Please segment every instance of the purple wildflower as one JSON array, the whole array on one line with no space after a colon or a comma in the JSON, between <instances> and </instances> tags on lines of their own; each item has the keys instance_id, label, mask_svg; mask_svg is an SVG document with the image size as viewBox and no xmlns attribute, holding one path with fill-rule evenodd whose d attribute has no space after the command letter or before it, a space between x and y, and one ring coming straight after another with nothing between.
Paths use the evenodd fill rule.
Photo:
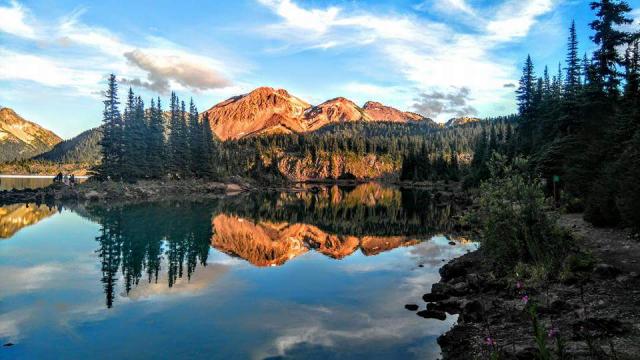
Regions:
<instances>
[{"instance_id":1,"label":"purple wildflower","mask_svg":"<svg viewBox=\"0 0 640 360\"><path fill-rule=\"evenodd\" d=\"M489 337L488 336L485 340L485 344L488 346L495 346L496 344L495 340L493 338Z\"/></svg>"},{"instance_id":2,"label":"purple wildflower","mask_svg":"<svg viewBox=\"0 0 640 360\"><path fill-rule=\"evenodd\" d=\"M522 289L523 287L523 283L521 281L517 281L516 284L516 288L518 289Z\"/></svg>"},{"instance_id":3,"label":"purple wildflower","mask_svg":"<svg viewBox=\"0 0 640 360\"><path fill-rule=\"evenodd\" d=\"M553 327L549 330L548 335L549 338L554 338L558 336L559 332L559 330L557 328Z\"/></svg>"},{"instance_id":4,"label":"purple wildflower","mask_svg":"<svg viewBox=\"0 0 640 360\"><path fill-rule=\"evenodd\" d=\"M529 299L528 295L524 295L522 298L522 300L524 304L528 304L529 300Z\"/></svg>"}]
</instances>

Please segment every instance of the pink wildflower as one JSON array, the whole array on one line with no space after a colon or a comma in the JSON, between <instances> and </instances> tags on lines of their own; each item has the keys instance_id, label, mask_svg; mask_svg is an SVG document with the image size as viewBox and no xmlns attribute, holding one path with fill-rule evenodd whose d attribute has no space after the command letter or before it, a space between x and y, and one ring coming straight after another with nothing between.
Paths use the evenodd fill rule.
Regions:
<instances>
[{"instance_id":1,"label":"pink wildflower","mask_svg":"<svg viewBox=\"0 0 640 360\"><path fill-rule=\"evenodd\" d=\"M485 340L485 344L488 346L495 346L496 344L495 340L493 338L489 337L488 336Z\"/></svg>"},{"instance_id":2,"label":"pink wildflower","mask_svg":"<svg viewBox=\"0 0 640 360\"><path fill-rule=\"evenodd\" d=\"M517 281L516 284L516 288L518 289L522 289L523 287L523 283L521 281Z\"/></svg>"},{"instance_id":3,"label":"pink wildflower","mask_svg":"<svg viewBox=\"0 0 640 360\"><path fill-rule=\"evenodd\" d=\"M522 300L524 304L528 304L529 300L529 299L528 295L524 295L522 298Z\"/></svg>"}]
</instances>

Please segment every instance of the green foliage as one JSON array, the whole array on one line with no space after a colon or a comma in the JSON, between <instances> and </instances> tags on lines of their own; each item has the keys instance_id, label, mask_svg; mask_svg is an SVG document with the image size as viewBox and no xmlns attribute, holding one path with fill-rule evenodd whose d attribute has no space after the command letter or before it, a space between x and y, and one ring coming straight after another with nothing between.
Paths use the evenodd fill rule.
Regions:
<instances>
[{"instance_id":1,"label":"green foliage","mask_svg":"<svg viewBox=\"0 0 640 360\"><path fill-rule=\"evenodd\" d=\"M100 144L102 140L102 126L85 131L72 139L63 141L55 146L49 151L33 158L35 161L48 161L62 163L86 163L95 165L99 162L102 154L102 150Z\"/></svg>"},{"instance_id":2,"label":"green foliage","mask_svg":"<svg viewBox=\"0 0 640 360\"><path fill-rule=\"evenodd\" d=\"M156 179L168 177L183 179L196 177L213 179L218 173L215 169L215 163L218 159L216 141L209 126L200 119L197 109L191 100L188 114L185 108L185 103L180 101L176 94L172 92L168 130L160 99L151 100L151 107L146 109L141 98L135 96L133 89L129 89L124 115L120 117L116 80L114 74L110 78L105 102L104 121L99 133L87 133L88 141L79 136L75 141L65 144L50 157L59 153L68 156L91 145L91 140L102 135L97 148L101 149L102 163L96 167L97 179L107 179L133 181L149 178Z\"/></svg>"},{"instance_id":3,"label":"green foliage","mask_svg":"<svg viewBox=\"0 0 640 360\"><path fill-rule=\"evenodd\" d=\"M512 266L519 262L530 263L542 263L552 266L562 259L568 247L567 237L557 228L555 215L549 213L541 183L527 174L528 164L523 158L515 158L511 164L504 155L494 154L488 165L491 176L488 180L482 183L480 201L482 212L480 216L484 231L483 246L486 251L507 266Z\"/></svg>"},{"instance_id":4,"label":"green foliage","mask_svg":"<svg viewBox=\"0 0 640 360\"><path fill-rule=\"evenodd\" d=\"M532 159L531 169L547 180L548 187L544 190L550 193L553 188L551 179L555 176L560 176L562 182L556 184L556 190L568 193L561 196L565 199L571 199L574 204L584 203L586 219L599 226L613 226L621 223L634 226L638 223L638 182L637 139L640 135L640 46L637 34L629 34L624 26L630 23L628 16L631 10L625 1L602 0L592 2L590 6L595 12L596 19L590 23L596 48L590 59L586 53L581 65L578 60L577 30L573 22L569 31L565 69L566 78L562 79L562 71L550 82L548 71L534 83L533 64L530 57L526 59L518 95L521 121L518 126L517 152Z\"/></svg>"},{"instance_id":5,"label":"green foliage","mask_svg":"<svg viewBox=\"0 0 640 360\"><path fill-rule=\"evenodd\" d=\"M551 360L551 353L547 346L546 340L547 334L544 327L539 320L537 312L537 305L534 303L530 303L527 308L532 324L533 332L538 352L537 355L537 359L542 360Z\"/></svg>"}]
</instances>

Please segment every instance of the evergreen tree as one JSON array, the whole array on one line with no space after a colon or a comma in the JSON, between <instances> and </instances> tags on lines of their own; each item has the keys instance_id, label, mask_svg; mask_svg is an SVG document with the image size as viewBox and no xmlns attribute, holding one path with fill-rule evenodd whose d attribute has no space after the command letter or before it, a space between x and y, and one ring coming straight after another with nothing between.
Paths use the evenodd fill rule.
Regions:
<instances>
[{"instance_id":1,"label":"evergreen tree","mask_svg":"<svg viewBox=\"0 0 640 360\"><path fill-rule=\"evenodd\" d=\"M528 55L523 68L523 74L519 82L519 87L517 91L517 97L520 116L528 116L532 110L532 107L534 99L534 93L536 81L534 73L534 67L530 55Z\"/></svg>"},{"instance_id":2,"label":"evergreen tree","mask_svg":"<svg viewBox=\"0 0 640 360\"><path fill-rule=\"evenodd\" d=\"M534 72L534 66L530 55L528 55L523 68L523 73L519 82L519 86L516 92L520 117L521 117L520 135L520 148L525 154L529 154L533 145L533 140L535 128L535 119L534 114L535 110L537 81Z\"/></svg>"},{"instance_id":3,"label":"evergreen tree","mask_svg":"<svg viewBox=\"0 0 640 360\"><path fill-rule=\"evenodd\" d=\"M122 121L119 108L118 89L116 78L112 73L109 77L107 90L105 94L103 117L103 137L100 143L102 150L102 161L96 172L98 177L104 179L110 178L116 180L121 179L122 151Z\"/></svg>"},{"instance_id":4,"label":"evergreen tree","mask_svg":"<svg viewBox=\"0 0 640 360\"><path fill-rule=\"evenodd\" d=\"M569 134L573 131L580 119L579 109L579 105L581 85L580 75L581 71L580 66L580 62L578 56L578 45L575 21L573 21L570 30L570 34L568 39L566 65L567 76L565 85L563 102L562 117L560 124L560 131L564 134Z\"/></svg>"},{"instance_id":5,"label":"evergreen tree","mask_svg":"<svg viewBox=\"0 0 640 360\"><path fill-rule=\"evenodd\" d=\"M190 172L189 162L188 133L186 121L184 101L182 104L174 92L171 96L170 119L170 131L168 145L168 151L170 155L169 165L169 170L170 176L180 178L185 178Z\"/></svg>"},{"instance_id":6,"label":"evergreen tree","mask_svg":"<svg viewBox=\"0 0 640 360\"><path fill-rule=\"evenodd\" d=\"M153 98L151 101L151 106L149 112L149 124L147 140L147 164L149 171L149 176L157 179L163 177L164 173L165 163L167 159L165 155L165 131L164 116L160 98L157 98L157 102L154 104Z\"/></svg>"},{"instance_id":7,"label":"evergreen tree","mask_svg":"<svg viewBox=\"0 0 640 360\"><path fill-rule=\"evenodd\" d=\"M122 167L123 177L130 181L146 177L148 175L146 142L147 128L145 118L144 103L140 97L136 97L130 87L124 114L124 155Z\"/></svg>"},{"instance_id":8,"label":"evergreen tree","mask_svg":"<svg viewBox=\"0 0 640 360\"><path fill-rule=\"evenodd\" d=\"M188 119L189 133L190 157L191 172L197 177L202 177L205 170L204 169L206 160L204 156L203 140L204 132L199 120L199 115L196 107L194 104L193 99L190 100Z\"/></svg>"},{"instance_id":9,"label":"evergreen tree","mask_svg":"<svg viewBox=\"0 0 640 360\"><path fill-rule=\"evenodd\" d=\"M633 20L626 16L632 10L625 1L607 0L601 0L595 1L590 4L592 10L596 10L597 19L592 22L590 26L595 33L591 38L599 47L594 54L594 59L599 76L602 80L606 94L614 98L618 97L620 80L617 67L623 60L616 48L624 44L629 40L628 33L618 29L618 26L631 24Z\"/></svg>"}]
</instances>

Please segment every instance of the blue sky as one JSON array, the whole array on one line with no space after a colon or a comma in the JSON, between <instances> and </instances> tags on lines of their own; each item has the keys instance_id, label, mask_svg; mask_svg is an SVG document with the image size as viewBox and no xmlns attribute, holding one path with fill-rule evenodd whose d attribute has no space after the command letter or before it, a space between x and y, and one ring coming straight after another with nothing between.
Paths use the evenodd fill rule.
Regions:
<instances>
[{"instance_id":1,"label":"blue sky","mask_svg":"<svg viewBox=\"0 0 640 360\"><path fill-rule=\"evenodd\" d=\"M361 105L368 100L375 100L405 110L417 111L441 121L457 115L492 116L515 111L514 89L508 85L517 83L522 61L530 51L539 70L546 64L555 69L564 56L568 26L573 18L577 22L581 51L591 51L588 26L593 17L587 0L453 0L340 1L308 0L164 1L99 1L85 2L60 0L18 1L0 0L0 105L14 108L19 113L67 138L101 123L101 94L106 76L113 71L122 81L121 87L132 85L146 99L160 95L165 99L170 88L184 98L193 97L201 111L233 95L245 93L258 86L285 88L295 95L313 104L342 95ZM640 8L640 0L629 1L634 9ZM640 12L635 11L633 17L640 20Z\"/></svg>"}]
</instances>

